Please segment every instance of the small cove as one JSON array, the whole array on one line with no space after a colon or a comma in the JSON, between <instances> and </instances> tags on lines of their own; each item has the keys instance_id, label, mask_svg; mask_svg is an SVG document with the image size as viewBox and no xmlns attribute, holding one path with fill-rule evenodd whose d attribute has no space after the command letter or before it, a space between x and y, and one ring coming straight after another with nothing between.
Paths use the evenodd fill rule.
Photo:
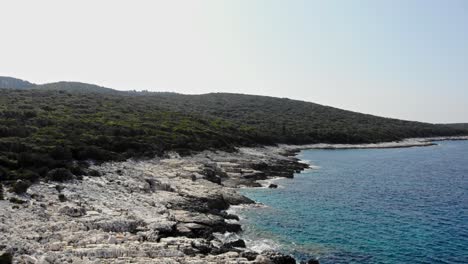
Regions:
<instances>
[{"instance_id":1,"label":"small cove","mask_svg":"<svg viewBox=\"0 0 468 264\"><path fill-rule=\"evenodd\" d=\"M384 149L315 150L303 150L298 157L318 167L295 175L295 179L282 179L275 182L281 187L277 189L242 189L242 193L258 202L266 205L262 207L239 209L245 231L243 235L250 246L261 248L276 248L292 254L299 259L305 259L316 255L322 263L468 263L468 257L468 146L468 141L444 141L435 146L414 148Z\"/></svg>"}]
</instances>

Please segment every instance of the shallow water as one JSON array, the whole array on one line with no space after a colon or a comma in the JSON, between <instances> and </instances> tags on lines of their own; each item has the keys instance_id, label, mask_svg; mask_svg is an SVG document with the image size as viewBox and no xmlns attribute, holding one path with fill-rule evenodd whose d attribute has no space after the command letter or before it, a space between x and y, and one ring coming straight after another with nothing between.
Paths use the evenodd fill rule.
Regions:
<instances>
[{"instance_id":1,"label":"shallow water","mask_svg":"<svg viewBox=\"0 0 468 264\"><path fill-rule=\"evenodd\" d=\"M250 246L255 246L259 249L268 248L277 248L292 254L299 259L304 259L314 256L319 257L321 263L468 263L468 141L443 141L438 146L394 149L328 150L308 150L300 153L299 158L309 161L318 168L297 174L294 179L284 179L277 181L281 188L277 189L242 189L243 194L267 206L253 209L242 209L241 215L245 230L244 236Z\"/></svg>"}]
</instances>

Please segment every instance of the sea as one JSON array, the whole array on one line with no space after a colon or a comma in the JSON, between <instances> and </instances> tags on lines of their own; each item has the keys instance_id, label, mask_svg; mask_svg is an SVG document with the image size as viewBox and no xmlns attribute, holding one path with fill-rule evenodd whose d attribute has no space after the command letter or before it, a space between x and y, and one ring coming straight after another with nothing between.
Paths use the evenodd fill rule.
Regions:
<instances>
[{"instance_id":1,"label":"sea","mask_svg":"<svg viewBox=\"0 0 468 264\"><path fill-rule=\"evenodd\" d=\"M238 208L236 213L240 214L244 230L242 236L246 241L248 246L258 251L272 249L293 255L299 261L317 257L322 264L349 263L468 263L468 141L439 141L435 146L385 149L304 150L297 156L304 162L311 164L311 168L295 175L294 179L279 179L274 182L280 186L276 189L262 188L247 188L240 191L257 202L261 205Z\"/></svg>"}]
</instances>

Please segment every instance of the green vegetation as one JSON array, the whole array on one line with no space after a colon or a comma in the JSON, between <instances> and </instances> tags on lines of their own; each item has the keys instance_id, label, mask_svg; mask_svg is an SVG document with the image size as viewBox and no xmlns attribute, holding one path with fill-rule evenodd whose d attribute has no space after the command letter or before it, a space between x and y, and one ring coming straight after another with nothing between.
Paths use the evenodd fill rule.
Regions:
<instances>
[{"instance_id":1,"label":"green vegetation","mask_svg":"<svg viewBox=\"0 0 468 264\"><path fill-rule=\"evenodd\" d=\"M13 260L13 257L11 253L4 253L0 255L0 264L11 264Z\"/></svg>"},{"instance_id":2,"label":"green vegetation","mask_svg":"<svg viewBox=\"0 0 468 264\"><path fill-rule=\"evenodd\" d=\"M254 144L257 140L248 130L220 119L205 119L195 115L184 114L161 108L147 97L116 94L112 95L97 93L77 93L62 91L31 89L33 90L0 89L0 181L15 185L18 178L32 182L42 179L57 181L64 181L88 173L98 176L97 172L86 170L86 160L98 161L123 160L128 158L153 157L169 150L174 150L184 153L206 149L232 149L232 146ZM22 188L16 188L15 192L21 192Z\"/></svg>"},{"instance_id":3,"label":"green vegetation","mask_svg":"<svg viewBox=\"0 0 468 264\"><path fill-rule=\"evenodd\" d=\"M366 143L398 140L409 137L446 136L468 134L468 129L377 117L301 101L260 96L229 94L184 95L172 93L122 92L89 84L62 82L54 84L7 87L24 89L0 89L0 181L8 185L16 193L25 192L31 183L39 180L64 181L79 178L83 175L99 176L98 172L87 169L88 159L97 162L156 156L170 150L183 154L208 149L220 149L231 150L236 146L282 143Z\"/></svg>"},{"instance_id":4,"label":"green vegetation","mask_svg":"<svg viewBox=\"0 0 468 264\"><path fill-rule=\"evenodd\" d=\"M8 200L12 203L17 204L25 204L26 202L26 201L19 199L15 197L12 197Z\"/></svg>"},{"instance_id":5,"label":"green vegetation","mask_svg":"<svg viewBox=\"0 0 468 264\"><path fill-rule=\"evenodd\" d=\"M61 202L65 202L67 200L64 194L60 193L58 196L59 201Z\"/></svg>"},{"instance_id":6,"label":"green vegetation","mask_svg":"<svg viewBox=\"0 0 468 264\"><path fill-rule=\"evenodd\" d=\"M445 124L446 126L457 129L461 129L466 130L468 131L468 123L456 123L452 124Z\"/></svg>"},{"instance_id":7,"label":"green vegetation","mask_svg":"<svg viewBox=\"0 0 468 264\"><path fill-rule=\"evenodd\" d=\"M11 191L17 194L21 194L25 193L30 186L31 186L31 182L27 180L18 180L12 184Z\"/></svg>"},{"instance_id":8,"label":"green vegetation","mask_svg":"<svg viewBox=\"0 0 468 264\"><path fill-rule=\"evenodd\" d=\"M186 95L165 93L159 94L153 93L149 95L155 103L171 110L189 113L195 112L205 117L218 117L236 124L249 126L254 128L257 134L275 143L295 143L299 144L310 143L370 143L399 140L412 137L450 136L468 133L468 129L459 129L441 125L385 118L338 109L308 102L272 97L219 93L199 95Z\"/></svg>"},{"instance_id":9,"label":"green vegetation","mask_svg":"<svg viewBox=\"0 0 468 264\"><path fill-rule=\"evenodd\" d=\"M46 179L53 181L62 182L66 181L71 180L73 179L75 175L72 174L69 169L63 168L57 168L50 170L47 174Z\"/></svg>"}]
</instances>

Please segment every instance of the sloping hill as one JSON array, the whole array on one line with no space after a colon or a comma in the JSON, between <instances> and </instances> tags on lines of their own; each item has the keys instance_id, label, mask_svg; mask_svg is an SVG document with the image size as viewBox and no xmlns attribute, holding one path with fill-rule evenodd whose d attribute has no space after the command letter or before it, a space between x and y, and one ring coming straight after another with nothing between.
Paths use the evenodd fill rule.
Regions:
<instances>
[{"instance_id":1,"label":"sloping hill","mask_svg":"<svg viewBox=\"0 0 468 264\"><path fill-rule=\"evenodd\" d=\"M95 93L128 97L135 97L143 104L155 105L171 111L199 116L205 118L220 118L237 126L245 126L255 130L254 133L261 143L314 143L318 142L335 143L369 143L400 140L404 138L413 137L447 136L462 134L465 128L460 126L450 126L400 120L380 117L343 110L336 108L302 101L280 98L239 94L215 93L200 95L186 95L174 93L142 92L124 92L89 84L70 82L59 82L50 84L38 85L33 89L48 90L61 90L73 93Z\"/></svg>"},{"instance_id":2,"label":"sloping hill","mask_svg":"<svg viewBox=\"0 0 468 264\"><path fill-rule=\"evenodd\" d=\"M31 88L41 90L53 91L57 91L61 90L73 93L88 93L111 94L117 94L122 92L116 90L95 85L77 82L58 82L54 83L51 83L39 85Z\"/></svg>"},{"instance_id":3,"label":"sloping hill","mask_svg":"<svg viewBox=\"0 0 468 264\"><path fill-rule=\"evenodd\" d=\"M173 149L181 153L209 149L231 149L235 146L280 143L313 143L318 142L341 143L365 143L397 140L409 137L446 136L468 134L466 130L445 125L438 125L377 117L301 101L261 96L219 93L200 95L185 95L173 93L123 92L84 83L61 82L50 84L33 86L26 89L0 89L0 181L13 182L18 179L33 181L43 178L61 179L81 174L86 163L75 162L89 159L97 161L118 160L134 157L152 157Z\"/></svg>"},{"instance_id":4,"label":"sloping hill","mask_svg":"<svg viewBox=\"0 0 468 264\"><path fill-rule=\"evenodd\" d=\"M80 176L83 163L75 164L76 160L93 160L97 161L120 160L135 157L153 157L169 150L175 150L181 153L207 149L230 149L234 146L254 144L258 141L250 130L219 119L202 117L168 110L148 101L142 96L115 95L104 93L88 93L33 89L0 89L0 181L12 181L19 179L34 181L44 177L65 178L70 177L70 172ZM66 168L67 172L60 172L58 177L49 174L59 168Z\"/></svg>"},{"instance_id":5,"label":"sloping hill","mask_svg":"<svg viewBox=\"0 0 468 264\"><path fill-rule=\"evenodd\" d=\"M369 143L399 140L410 137L420 137L456 135L463 132L458 129L440 125L385 118L343 110L327 106L302 101L279 98L238 94L214 93L201 95L157 94L150 96L155 103L165 108L186 113L196 113L202 116L222 118L238 125L246 125L254 128L258 134L269 139L273 142L294 143L314 143L318 142L337 143Z\"/></svg>"},{"instance_id":6,"label":"sloping hill","mask_svg":"<svg viewBox=\"0 0 468 264\"><path fill-rule=\"evenodd\" d=\"M457 129L461 129L466 130L468 131L468 123L456 123L452 124L445 124L446 126Z\"/></svg>"},{"instance_id":7,"label":"sloping hill","mask_svg":"<svg viewBox=\"0 0 468 264\"><path fill-rule=\"evenodd\" d=\"M36 85L27 81L21 80L16 78L0 76L0 88L20 89L26 89L32 87Z\"/></svg>"}]
</instances>

